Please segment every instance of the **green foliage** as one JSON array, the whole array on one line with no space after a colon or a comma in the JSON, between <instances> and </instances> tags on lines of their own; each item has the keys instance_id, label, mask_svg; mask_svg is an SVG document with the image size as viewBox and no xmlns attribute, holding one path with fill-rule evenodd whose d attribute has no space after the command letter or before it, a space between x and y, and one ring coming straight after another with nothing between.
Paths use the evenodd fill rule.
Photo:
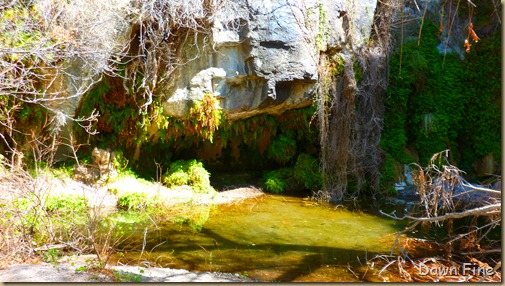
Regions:
<instances>
[{"instance_id":1,"label":"green foliage","mask_svg":"<svg viewBox=\"0 0 505 286\"><path fill-rule=\"evenodd\" d=\"M288 181L293 175L293 168L281 168L281 169L269 171L264 173L263 178L264 182L266 191L273 193L283 193L288 185Z\"/></svg>"},{"instance_id":2,"label":"green foliage","mask_svg":"<svg viewBox=\"0 0 505 286\"><path fill-rule=\"evenodd\" d=\"M468 94L467 104L465 107L465 119L463 131L461 136L468 145L464 152L474 152L476 157L481 157L493 153L495 158L501 158L501 101L502 83L501 78L502 48L502 38L499 31L491 37L482 39L474 45L471 53L467 55L467 72L464 79L465 84Z\"/></svg>"},{"instance_id":3,"label":"green foliage","mask_svg":"<svg viewBox=\"0 0 505 286\"><path fill-rule=\"evenodd\" d=\"M43 107L38 104L27 103L23 103L22 108L19 112L18 116L16 117L19 119L20 123L27 124L33 124L38 123L43 124L47 114L47 110Z\"/></svg>"},{"instance_id":4,"label":"green foliage","mask_svg":"<svg viewBox=\"0 0 505 286\"><path fill-rule=\"evenodd\" d=\"M315 104L305 108L291 110L284 112L281 116L277 117L278 125L279 125L278 129L286 136L296 140L300 143L313 143L317 142L318 138L317 128L312 125L312 121L316 112L316 108Z\"/></svg>"},{"instance_id":5,"label":"green foliage","mask_svg":"<svg viewBox=\"0 0 505 286\"><path fill-rule=\"evenodd\" d=\"M114 151L114 156L112 159L111 163L114 169L119 173L127 173L130 171L127 169L129 161L124 155L122 151Z\"/></svg>"},{"instance_id":6,"label":"green foliage","mask_svg":"<svg viewBox=\"0 0 505 286\"><path fill-rule=\"evenodd\" d=\"M467 56L467 60L461 63L456 54L441 55L436 48L438 44L436 25L429 22L425 24L419 47L415 41L403 43L402 63L400 67L400 55L392 56L390 64L391 68L387 97L385 103L386 107L384 129L381 140L381 147L394 159L404 164L413 161L404 151L406 146L413 146L418 152L421 164L426 164L433 154L449 148L455 161L462 156L471 163L474 149L476 156L484 156L492 152L499 152L500 132L500 113L498 105L494 104L500 93L500 39L499 35L487 41L483 40L476 44L475 51Z\"/></svg>"},{"instance_id":7,"label":"green foliage","mask_svg":"<svg viewBox=\"0 0 505 286\"><path fill-rule=\"evenodd\" d=\"M55 43L51 41L41 41L42 37L44 36L42 27L37 27L37 21L41 19L34 6L28 7L14 6L16 7L5 9L0 12L0 46L8 48L15 48L21 51L36 48L43 48L48 47ZM37 60L35 57L22 52L18 53L13 53L8 55L9 59L13 61L23 60L27 57L30 57L30 61Z\"/></svg>"},{"instance_id":8,"label":"green foliage","mask_svg":"<svg viewBox=\"0 0 505 286\"><path fill-rule=\"evenodd\" d=\"M142 282L142 276L138 274L114 270L113 274L116 279L116 282Z\"/></svg>"},{"instance_id":9,"label":"green foliage","mask_svg":"<svg viewBox=\"0 0 505 286\"><path fill-rule=\"evenodd\" d=\"M167 173L164 177L163 182L169 187L184 185L189 185L190 179L189 181L189 176L188 172L191 161L179 160L170 164L169 169Z\"/></svg>"},{"instance_id":10,"label":"green foliage","mask_svg":"<svg viewBox=\"0 0 505 286\"><path fill-rule=\"evenodd\" d=\"M169 128L170 122L169 117L164 115L163 112L163 108L161 105L157 105L160 103L155 102L156 106L153 106L153 117L152 115L153 120L153 124L156 124L157 128L163 130L165 130Z\"/></svg>"},{"instance_id":11,"label":"green foliage","mask_svg":"<svg viewBox=\"0 0 505 286\"><path fill-rule=\"evenodd\" d=\"M217 101L213 95L209 94L205 94L202 101L196 101L190 110L188 119L186 122L187 131L195 133L202 137L204 139L213 142L214 133L220 127L222 118L222 111L217 108Z\"/></svg>"},{"instance_id":12,"label":"green foliage","mask_svg":"<svg viewBox=\"0 0 505 286\"><path fill-rule=\"evenodd\" d=\"M276 194L284 192L285 189L287 184L286 181L276 177L272 177L265 180L265 187L267 191L272 193L276 193Z\"/></svg>"},{"instance_id":13,"label":"green foliage","mask_svg":"<svg viewBox=\"0 0 505 286\"><path fill-rule=\"evenodd\" d=\"M296 142L294 139L287 137L283 135L279 135L274 139L272 143L267 150L267 154L268 158L272 159L281 164L284 164L288 162L295 156L296 152Z\"/></svg>"},{"instance_id":14,"label":"green foliage","mask_svg":"<svg viewBox=\"0 0 505 286\"><path fill-rule=\"evenodd\" d=\"M319 6L319 10L318 29L318 33L316 41L316 44L319 50L326 50L326 40L329 36L329 32L326 25L326 11L322 3L320 3Z\"/></svg>"},{"instance_id":15,"label":"green foliage","mask_svg":"<svg viewBox=\"0 0 505 286\"><path fill-rule=\"evenodd\" d=\"M312 190L319 190L322 186L322 177L319 166L319 163L316 159L309 155L302 152L298 157L293 171L293 177L307 189Z\"/></svg>"},{"instance_id":16,"label":"green foliage","mask_svg":"<svg viewBox=\"0 0 505 286\"><path fill-rule=\"evenodd\" d=\"M363 77L363 71L359 63L356 59L354 59L353 66L353 70L355 75L355 79L356 83L360 83L359 82Z\"/></svg>"},{"instance_id":17,"label":"green foliage","mask_svg":"<svg viewBox=\"0 0 505 286\"><path fill-rule=\"evenodd\" d=\"M33 245L42 245L52 243L55 237L66 242L73 235L76 230L82 226L86 219L87 207L87 201L84 196L74 195L62 195L45 197L42 201L40 196L35 196L32 192L26 196L17 198L8 206L3 205L0 211L0 223L3 224L2 219L7 217L10 225L6 228L6 232L10 228L16 229L15 233L11 233L11 235L29 235L30 241Z\"/></svg>"},{"instance_id":18,"label":"green foliage","mask_svg":"<svg viewBox=\"0 0 505 286\"><path fill-rule=\"evenodd\" d=\"M302 187L309 190L319 190L322 186L322 175L320 171L318 160L311 156L305 153L301 153L298 157L294 167L293 168L287 167L275 170L265 172L263 176L264 185L267 192L276 193L284 193L288 187L290 189Z\"/></svg>"},{"instance_id":19,"label":"green foliage","mask_svg":"<svg viewBox=\"0 0 505 286\"><path fill-rule=\"evenodd\" d=\"M148 127L144 124L147 121L139 114L137 105L134 97L126 95L120 78L114 78L104 77L104 79L92 88L86 95L77 113L80 116L86 117L91 115L93 111L99 112L100 116L92 127L100 133L90 138L92 145L104 149L110 148L114 150L119 150L127 148L132 148L141 139L139 131ZM88 136L82 128L77 127L76 130L79 135L84 138Z\"/></svg>"},{"instance_id":20,"label":"green foliage","mask_svg":"<svg viewBox=\"0 0 505 286\"><path fill-rule=\"evenodd\" d=\"M54 264L55 265L57 264L59 259L61 258L62 254L61 250L55 249L50 249L48 250L43 252L43 260L48 263Z\"/></svg>"},{"instance_id":21,"label":"green foliage","mask_svg":"<svg viewBox=\"0 0 505 286\"><path fill-rule=\"evenodd\" d=\"M213 187L210 184L210 174L203 166L203 162L197 162L194 159L188 170L189 177L189 181L194 190L200 193L210 193L214 191Z\"/></svg>"},{"instance_id":22,"label":"green foliage","mask_svg":"<svg viewBox=\"0 0 505 286\"><path fill-rule=\"evenodd\" d=\"M47 211L55 213L57 212L63 214L68 214L72 213L77 214L84 214L87 208L88 204L86 197L80 195L71 194L67 195L49 196L45 202L45 207Z\"/></svg>"},{"instance_id":23,"label":"green foliage","mask_svg":"<svg viewBox=\"0 0 505 286\"><path fill-rule=\"evenodd\" d=\"M74 167L70 164L67 162L63 162L65 163L60 164L54 172L56 176L60 176L60 178L72 178L74 175Z\"/></svg>"},{"instance_id":24,"label":"green foliage","mask_svg":"<svg viewBox=\"0 0 505 286\"><path fill-rule=\"evenodd\" d=\"M379 188L383 191L388 195L396 195L398 191L394 188L395 174L394 163L394 159L388 154L386 154L386 159L385 164L382 166L381 171L381 178L379 184Z\"/></svg>"},{"instance_id":25,"label":"green foliage","mask_svg":"<svg viewBox=\"0 0 505 286\"><path fill-rule=\"evenodd\" d=\"M85 272L88 271L89 267L86 265L81 266L74 269L75 273Z\"/></svg>"},{"instance_id":26,"label":"green foliage","mask_svg":"<svg viewBox=\"0 0 505 286\"><path fill-rule=\"evenodd\" d=\"M149 200L148 202L148 197L146 193L138 192L131 192L120 195L118 198L117 203L118 208L126 210L143 211L147 210L146 209L150 204Z\"/></svg>"},{"instance_id":27,"label":"green foliage","mask_svg":"<svg viewBox=\"0 0 505 286\"><path fill-rule=\"evenodd\" d=\"M163 178L163 182L169 187L184 185L188 185L192 186L195 191L199 193L210 193L214 191L213 187L210 184L210 173L204 168L203 163L196 160L184 161L186 160L179 160L170 164L169 170L168 171Z\"/></svg>"},{"instance_id":28,"label":"green foliage","mask_svg":"<svg viewBox=\"0 0 505 286\"><path fill-rule=\"evenodd\" d=\"M244 279L249 277L249 275L247 271L245 271L237 273L240 277Z\"/></svg>"},{"instance_id":29,"label":"green foliage","mask_svg":"<svg viewBox=\"0 0 505 286\"><path fill-rule=\"evenodd\" d=\"M137 104L131 100L124 106L118 105L119 99L112 102L109 98L120 98L122 85L118 85L113 79L105 78L87 94L78 116L89 116L95 108L101 115L95 126L100 133L90 138L90 145L105 149L122 150L125 154L124 163L130 162L130 167L147 178L157 178L155 163L147 163L139 159L147 156L164 165L172 159L173 155L196 151L198 158L205 163L214 165L217 161L236 160L244 153L241 159L247 159L252 164L259 164L262 168L270 162L264 158L273 138L277 137L278 141L268 156L272 161L286 163L296 155L296 149L306 148L310 143L310 148L317 144L317 128L311 128L311 122L315 112L315 106L288 111L278 116L263 114L241 120L229 121L225 120L214 96L208 94L200 101L194 101L187 118L182 119L164 115L161 100L155 100L144 114L139 114L136 108ZM189 184L185 175L177 173L167 183L175 185ZM280 143L288 142L286 150L273 150L277 147L283 148Z\"/></svg>"},{"instance_id":30,"label":"green foliage","mask_svg":"<svg viewBox=\"0 0 505 286\"><path fill-rule=\"evenodd\" d=\"M172 172L168 175L165 178L164 182L170 187L176 186L189 185L190 180L189 178L189 174L185 171L181 170L177 170L177 171Z\"/></svg>"}]
</instances>

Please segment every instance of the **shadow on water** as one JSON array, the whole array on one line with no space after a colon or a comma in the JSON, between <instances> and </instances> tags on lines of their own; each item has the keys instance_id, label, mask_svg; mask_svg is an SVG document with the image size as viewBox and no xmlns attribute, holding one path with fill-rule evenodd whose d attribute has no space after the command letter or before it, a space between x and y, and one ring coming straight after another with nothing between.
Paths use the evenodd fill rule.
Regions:
<instances>
[{"instance_id":1,"label":"shadow on water","mask_svg":"<svg viewBox=\"0 0 505 286\"><path fill-rule=\"evenodd\" d=\"M192 271L215 271L239 274L264 281L311 281L315 282L348 281L361 281L349 268L362 266L373 256L390 252L396 233L401 227L397 222L361 212L352 212L330 206L319 205L301 198L266 195L259 198L247 200L239 204L221 205L214 209L200 232L194 232L187 227L168 222L156 231L150 232L143 256L138 252L130 252L122 258L122 262L142 265L146 260L158 267L182 268Z\"/></svg>"},{"instance_id":2,"label":"shadow on water","mask_svg":"<svg viewBox=\"0 0 505 286\"><path fill-rule=\"evenodd\" d=\"M235 250L240 247L242 249L250 249L254 252L265 252L267 256L252 257L245 255L234 259L233 263L238 266L231 265L228 267L224 266L221 271L226 272L242 272L246 271L250 274L254 273L255 278L281 282L295 281L299 278L310 274L319 268L323 267L335 269L347 269L348 265L355 265L366 261L366 257L370 258L379 253L320 246L281 244L241 245L225 239L218 234L205 229L205 234L217 241L224 241L228 250ZM215 249L226 250L215 245Z\"/></svg>"}]
</instances>

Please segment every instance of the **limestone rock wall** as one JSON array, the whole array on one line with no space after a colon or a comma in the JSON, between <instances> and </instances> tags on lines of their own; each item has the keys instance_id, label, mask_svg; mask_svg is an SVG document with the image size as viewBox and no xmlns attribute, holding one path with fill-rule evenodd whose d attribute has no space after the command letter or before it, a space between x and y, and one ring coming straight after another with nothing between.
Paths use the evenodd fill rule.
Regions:
<instances>
[{"instance_id":1,"label":"limestone rock wall","mask_svg":"<svg viewBox=\"0 0 505 286\"><path fill-rule=\"evenodd\" d=\"M251 0L230 0L239 1L236 15L219 14L209 35L201 35L196 42L188 42L183 51L185 64L179 68L174 77L170 79L171 85L165 92L164 110L167 115L183 117L187 114L193 100L199 100L207 93L217 96L227 117L231 120L245 118L261 113L278 114L286 110L310 105L318 78L318 55L323 50L342 50L351 39L354 47L364 44L369 37L377 1L368 0L358 1L339 0L335 1L323 0L269 0L265 1ZM347 12L351 21L342 21Z\"/></svg>"}]
</instances>

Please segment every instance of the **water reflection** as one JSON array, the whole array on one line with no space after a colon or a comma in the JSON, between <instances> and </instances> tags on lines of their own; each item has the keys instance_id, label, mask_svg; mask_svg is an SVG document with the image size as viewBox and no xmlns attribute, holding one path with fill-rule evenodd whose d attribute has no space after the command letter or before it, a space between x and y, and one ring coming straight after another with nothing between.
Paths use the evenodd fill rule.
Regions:
<instances>
[{"instance_id":1,"label":"water reflection","mask_svg":"<svg viewBox=\"0 0 505 286\"><path fill-rule=\"evenodd\" d=\"M362 280L348 268L357 266L379 253L388 253L391 249L396 233L401 227L394 221L364 213L352 212L326 205L318 205L300 198L266 195L259 198L250 199L237 204L218 206L211 211L209 218L200 232L195 232L186 227L172 223L167 223L157 230L150 232L145 249L141 258L138 252L128 252L122 260L131 264L149 261L157 266L186 269L192 271L217 271L235 273L266 281L358 281Z\"/></svg>"}]
</instances>

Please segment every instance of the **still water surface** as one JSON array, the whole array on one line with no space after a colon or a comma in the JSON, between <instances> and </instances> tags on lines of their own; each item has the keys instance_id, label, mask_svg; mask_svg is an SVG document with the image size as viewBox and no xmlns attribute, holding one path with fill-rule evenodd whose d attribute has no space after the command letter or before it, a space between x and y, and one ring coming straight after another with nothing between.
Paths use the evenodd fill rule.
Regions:
<instances>
[{"instance_id":1,"label":"still water surface","mask_svg":"<svg viewBox=\"0 0 505 286\"><path fill-rule=\"evenodd\" d=\"M397 232L400 228L397 222L361 212L354 212L328 205L321 205L300 198L271 195L266 195L234 204L215 206L209 213L209 217L200 232L193 231L187 226L169 222L156 231L149 233L145 250L140 257L140 252L129 252L122 258L116 256L113 260L142 265L146 260L159 267L181 268L193 271L217 271L237 274L264 281L316 281L320 282L341 281L362 281L349 268L357 267L375 255L390 252Z\"/></svg>"}]
</instances>

